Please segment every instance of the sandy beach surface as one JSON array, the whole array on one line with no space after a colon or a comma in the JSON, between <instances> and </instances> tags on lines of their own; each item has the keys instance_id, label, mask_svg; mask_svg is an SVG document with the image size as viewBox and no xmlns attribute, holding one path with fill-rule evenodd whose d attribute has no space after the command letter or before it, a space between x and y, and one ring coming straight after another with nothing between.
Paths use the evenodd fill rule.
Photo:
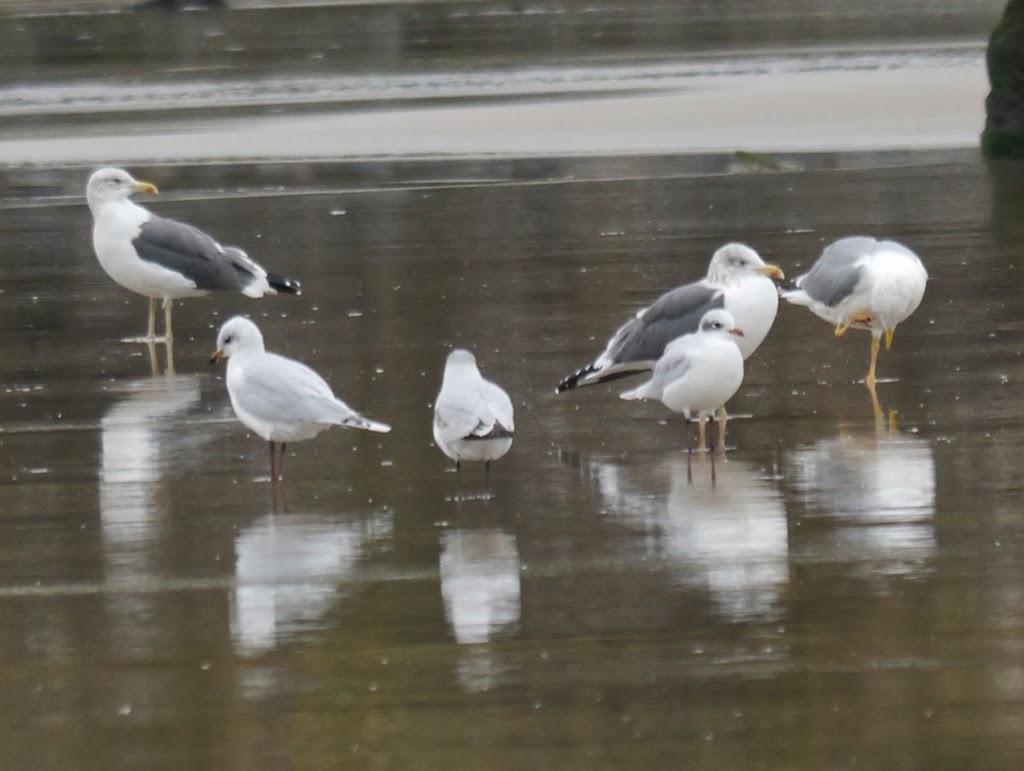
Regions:
<instances>
[{"instance_id":1,"label":"sandy beach surface","mask_svg":"<svg viewBox=\"0 0 1024 771\"><path fill-rule=\"evenodd\" d=\"M828 70L696 78L685 87L652 93L646 91L564 97L525 96L452 105L297 111L294 115L186 117L172 121L160 116L103 124L101 131L67 124L47 131L8 131L0 135L0 164L19 164L282 159L460 155L509 155L513 156L736 151L772 152L958 148L974 145L983 125L987 81L980 51L974 57L959 55L953 63L929 61L886 69Z\"/></svg>"}]
</instances>

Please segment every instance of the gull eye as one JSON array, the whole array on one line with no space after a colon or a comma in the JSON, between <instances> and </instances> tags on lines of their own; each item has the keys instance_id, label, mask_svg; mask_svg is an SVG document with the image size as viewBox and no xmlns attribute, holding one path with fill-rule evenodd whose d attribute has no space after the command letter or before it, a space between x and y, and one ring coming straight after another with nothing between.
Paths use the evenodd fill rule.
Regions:
<instances>
[{"instance_id":1,"label":"gull eye","mask_svg":"<svg viewBox=\"0 0 1024 771\"><path fill-rule=\"evenodd\" d=\"M229 335L229 336L225 338L225 344L229 344L233 342L234 340L234 336Z\"/></svg>"}]
</instances>

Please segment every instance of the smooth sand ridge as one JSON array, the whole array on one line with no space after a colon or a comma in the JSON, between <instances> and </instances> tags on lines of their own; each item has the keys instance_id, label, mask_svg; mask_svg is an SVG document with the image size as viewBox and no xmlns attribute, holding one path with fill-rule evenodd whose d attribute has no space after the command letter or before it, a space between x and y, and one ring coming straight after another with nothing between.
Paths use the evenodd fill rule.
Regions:
<instances>
[{"instance_id":1,"label":"smooth sand ridge","mask_svg":"<svg viewBox=\"0 0 1024 771\"><path fill-rule=\"evenodd\" d=\"M194 161L220 159L328 158L409 155L554 155L754 150L758 152L954 148L974 145L983 126L987 80L982 58L975 62L936 67L733 76L701 80L693 90L670 93L625 95L352 112L306 113L292 117L249 117L133 124L133 131L86 135L75 129L41 138L16 137L0 140L0 164L134 162L146 161Z\"/></svg>"}]
</instances>

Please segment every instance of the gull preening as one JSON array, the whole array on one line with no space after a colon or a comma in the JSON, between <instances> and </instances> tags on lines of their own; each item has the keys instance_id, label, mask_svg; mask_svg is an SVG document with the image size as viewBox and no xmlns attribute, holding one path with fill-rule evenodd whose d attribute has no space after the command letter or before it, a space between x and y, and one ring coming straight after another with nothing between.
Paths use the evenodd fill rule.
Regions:
<instances>
[{"instance_id":1,"label":"gull preening","mask_svg":"<svg viewBox=\"0 0 1024 771\"><path fill-rule=\"evenodd\" d=\"M488 469L490 462L501 458L510 450L514 436L514 413L512 403L508 395L501 387L485 379L478 369L474 355L467 350L457 349L448 354L441 388L434 405L433 436L438 447L461 468L461 461L482 461Z\"/></svg>"},{"instance_id":2,"label":"gull preening","mask_svg":"<svg viewBox=\"0 0 1024 771\"><path fill-rule=\"evenodd\" d=\"M744 360L738 344L745 336L744 330L738 328L731 314L723 309L712 309L705 313L696 332L681 336L669 344L655 366L651 379L634 389L620 394L621 399L657 399L672 411L681 413L689 420L696 415L699 429L699 450L706 450L705 422L734 395L742 383L744 372ZM721 435L724 440L724 421Z\"/></svg>"},{"instance_id":3,"label":"gull preening","mask_svg":"<svg viewBox=\"0 0 1024 771\"><path fill-rule=\"evenodd\" d=\"M300 282L268 272L238 247L222 245L202 231L188 224L157 216L129 199L135 193L157 194L157 187L151 183L134 179L127 171L115 168L102 168L91 174L86 187L86 196L93 218L93 245L99 263L110 277L123 287L150 298L146 342L156 342L156 301L162 301L164 312L164 340L168 348L168 370L173 369L171 354L172 339L171 310L174 299L204 295L211 291L235 291L254 298L276 293L301 294Z\"/></svg>"},{"instance_id":4,"label":"gull preening","mask_svg":"<svg viewBox=\"0 0 1024 771\"><path fill-rule=\"evenodd\" d=\"M842 336L849 328L864 329L871 332L870 367L864 379L875 401L876 367L881 338L884 332L887 350L891 348L896 326L910 316L922 301L928 276L919 256L898 242L867 237L847 237L830 244L808 272L798 277L794 283L796 288L782 291L783 297L789 302L807 307L819 317L835 325L835 336Z\"/></svg>"},{"instance_id":5,"label":"gull preening","mask_svg":"<svg viewBox=\"0 0 1024 771\"><path fill-rule=\"evenodd\" d=\"M361 416L334 395L329 385L314 371L300 362L265 350L262 334L254 322L237 315L225 322L218 333L216 350L211 357L211 363L228 357L226 385L234 412L245 426L269 443L272 483L276 484L283 469L283 462L287 443L313 438L327 428L336 425L384 433L390 431L390 426ZM276 454L276 445L280 445L280 462Z\"/></svg>"},{"instance_id":6,"label":"gull preening","mask_svg":"<svg viewBox=\"0 0 1024 771\"><path fill-rule=\"evenodd\" d=\"M711 258L705 278L679 287L662 295L651 306L644 308L617 330L599 356L573 374L563 379L556 389L558 393L651 370L670 342L697 329L706 312L714 308L724 308L746 333L738 342L743 359L749 358L765 339L775 319L778 307L778 291L772 279L781 279L785 276L779 267L764 262L754 249L739 243L729 243L718 249Z\"/></svg>"}]
</instances>

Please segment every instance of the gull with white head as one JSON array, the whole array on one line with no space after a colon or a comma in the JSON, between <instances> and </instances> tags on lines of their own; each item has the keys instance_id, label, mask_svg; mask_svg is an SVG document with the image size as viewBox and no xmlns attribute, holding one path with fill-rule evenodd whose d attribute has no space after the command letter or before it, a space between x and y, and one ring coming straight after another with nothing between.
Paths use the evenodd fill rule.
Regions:
<instances>
[{"instance_id":1,"label":"gull with white head","mask_svg":"<svg viewBox=\"0 0 1024 771\"><path fill-rule=\"evenodd\" d=\"M778 309L778 291L773 280L785 277L779 267L764 262L754 249L739 243L729 243L718 249L711 258L706 275L703 279L676 288L664 294L648 307L642 309L615 332L600 355L573 374L563 379L556 390L560 393L580 387L592 385L652 370L670 342L697 329L706 312L714 308L725 308L746 334L737 342L744 359L749 358L763 342L773 323Z\"/></svg>"},{"instance_id":2,"label":"gull with white head","mask_svg":"<svg viewBox=\"0 0 1024 771\"><path fill-rule=\"evenodd\" d=\"M236 415L245 426L269 443L272 483L276 484L283 469L283 462L287 443L313 438L324 430L335 425L386 433L391 426L362 417L334 395L329 385L314 371L300 362L265 350L262 334L254 322L236 315L222 325L217 338L217 349L211 357L211 364L223 358L228 358L226 383L231 403ZM276 448L280 444L280 463L277 459Z\"/></svg>"},{"instance_id":3,"label":"gull with white head","mask_svg":"<svg viewBox=\"0 0 1024 771\"><path fill-rule=\"evenodd\" d=\"M301 294L300 282L268 272L238 247L222 245L202 231L188 224L157 216L129 199L135 193L157 194L157 187L151 183L134 179L126 170L108 167L97 170L89 177L85 194L93 217L93 246L100 265L115 282L150 299L147 342L156 342L156 301L162 301L164 310L164 341L168 348L168 369L173 371L171 312L173 299L204 295L211 291L235 291L256 299L266 294Z\"/></svg>"},{"instance_id":4,"label":"gull with white head","mask_svg":"<svg viewBox=\"0 0 1024 771\"><path fill-rule=\"evenodd\" d=\"M435 442L444 454L456 462L456 468L460 469L462 461L482 461L488 469L491 461L499 459L509 451L514 437L514 424L513 405L508 395L501 387L485 379L478 369L474 355L465 349L457 349L448 354L441 389L435 401L433 431Z\"/></svg>"},{"instance_id":5,"label":"gull with white head","mask_svg":"<svg viewBox=\"0 0 1024 771\"><path fill-rule=\"evenodd\" d=\"M835 336L840 337L850 328L863 329L872 332L870 364L865 380L878 413L876 386L876 366L881 338L884 332L887 350L891 348L896 326L908 318L922 302L928 275L918 256L904 245L890 240L880 240L870 237L846 237L830 244L808 272L798 277L794 283L795 287L782 292L783 297L793 304L806 306L819 317L835 325Z\"/></svg>"},{"instance_id":6,"label":"gull with white head","mask_svg":"<svg viewBox=\"0 0 1024 771\"><path fill-rule=\"evenodd\" d=\"M619 395L623 399L657 399L672 411L683 413L687 420L697 416L699 431L699 451L706 451L705 421L725 404L739 390L744 374L744 360L737 341L744 338L745 332L738 327L730 313L722 309L711 309L704 314L696 331L682 336L671 342L655 365L651 379L637 388Z\"/></svg>"}]
</instances>

